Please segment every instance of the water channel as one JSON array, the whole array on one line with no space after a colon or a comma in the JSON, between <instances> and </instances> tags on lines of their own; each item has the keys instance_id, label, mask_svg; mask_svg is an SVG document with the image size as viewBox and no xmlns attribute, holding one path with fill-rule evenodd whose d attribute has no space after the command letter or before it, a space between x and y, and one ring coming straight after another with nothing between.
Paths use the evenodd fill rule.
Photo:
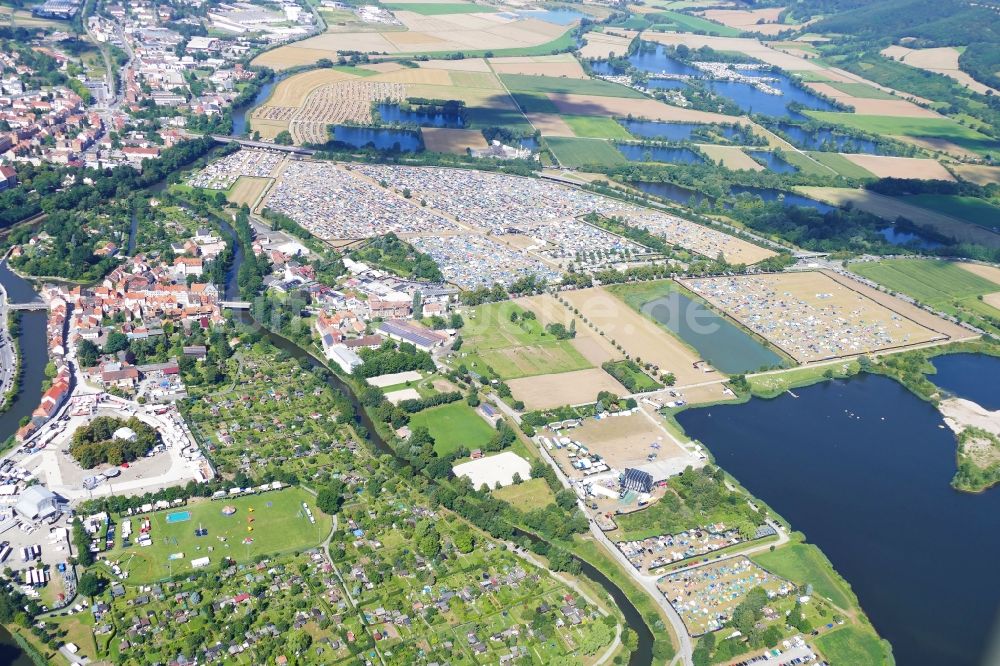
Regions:
<instances>
[{"instance_id":1,"label":"water channel","mask_svg":"<svg viewBox=\"0 0 1000 666\"><path fill-rule=\"evenodd\" d=\"M676 417L688 434L706 444L720 465L820 547L851 585L878 632L892 643L897 664L908 666L977 666L996 663L983 658L997 619L1000 579L996 559L1000 549L1000 489L975 495L957 492L948 485L955 471L955 439L937 410L888 377L864 375L847 380L824 382L772 400L755 399L741 405L716 406L683 412ZM941 372L931 380L947 380L956 394L972 396L979 390L1000 396L1000 361L964 355L934 359Z\"/></svg>"}]
</instances>

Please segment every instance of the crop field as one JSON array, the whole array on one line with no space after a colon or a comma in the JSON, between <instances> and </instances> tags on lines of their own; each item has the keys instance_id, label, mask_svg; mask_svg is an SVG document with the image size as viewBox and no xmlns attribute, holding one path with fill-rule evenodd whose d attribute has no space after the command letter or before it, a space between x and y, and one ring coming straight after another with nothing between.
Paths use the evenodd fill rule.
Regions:
<instances>
[{"instance_id":1,"label":"crop field","mask_svg":"<svg viewBox=\"0 0 1000 666\"><path fill-rule=\"evenodd\" d=\"M920 194L901 197L903 201L969 222L990 229L1000 229L1000 207L991 204L981 199L972 197L929 194Z\"/></svg>"},{"instance_id":2,"label":"crop field","mask_svg":"<svg viewBox=\"0 0 1000 666\"><path fill-rule=\"evenodd\" d=\"M721 163L725 168L733 170L742 170L761 171L765 168L736 146L722 146L703 144L699 144L698 149L704 153L712 160Z\"/></svg>"},{"instance_id":3,"label":"crop field","mask_svg":"<svg viewBox=\"0 0 1000 666\"><path fill-rule=\"evenodd\" d=\"M564 137L548 137L544 141L562 166L572 168L577 168L589 165L604 167L625 164L627 160L610 142L600 139L574 138Z\"/></svg>"},{"instance_id":4,"label":"crop field","mask_svg":"<svg viewBox=\"0 0 1000 666\"><path fill-rule=\"evenodd\" d=\"M548 93L547 96L554 106L553 110L537 109L541 111L556 112L568 115L584 115L625 118L630 115L637 118L670 122L713 123L732 124L738 118L717 113L673 106L651 99L633 99L621 97L614 97L583 95L564 93Z\"/></svg>"},{"instance_id":5,"label":"crop field","mask_svg":"<svg viewBox=\"0 0 1000 666\"><path fill-rule=\"evenodd\" d=\"M864 83L831 82L828 85L838 91L850 97L884 100L894 100L898 98L887 92Z\"/></svg>"},{"instance_id":6,"label":"crop field","mask_svg":"<svg viewBox=\"0 0 1000 666\"><path fill-rule=\"evenodd\" d=\"M488 13L497 11L492 6L469 3L383 3L382 6L394 12L401 11L413 12L421 15L430 16L449 14L478 13Z\"/></svg>"},{"instance_id":7,"label":"crop field","mask_svg":"<svg viewBox=\"0 0 1000 666\"><path fill-rule=\"evenodd\" d=\"M1000 148L1000 142L947 118L905 118L877 115L864 115L836 112L805 110L806 114L823 122L842 125L881 135L924 138L937 138L944 139L965 149L982 154L993 152Z\"/></svg>"},{"instance_id":8,"label":"crop field","mask_svg":"<svg viewBox=\"0 0 1000 666\"><path fill-rule=\"evenodd\" d=\"M424 140L425 148L429 151L465 155L467 148L482 149L487 147L487 143L481 132L477 130L442 128L425 128L420 131Z\"/></svg>"},{"instance_id":9,"label":"crop field","mask_svg":"<svg viewBox=\"0 0 1000 666\"><path fill-rule=\"evenodd\" d=\"M620 124L612 119L590 116L561 116L562 120L569 126L577 137L586 138L615 139L633 139L632 135Z\"/></svg>"},{"instance_id":10,"label":"crop field","mask_svg":"<svg viewBox=\"0 0 1000 666\"><path fill-rule=\"evenodd\" d=\"M546 93L589 95L608 97L634 99L646 99L643 95L631 88L599 79L579 79L561 78L549 76L533 76L521 74L500 74L501 81L513 92Z\"/></svg>"},{"instance_id":11,"label":"crop field","mask_svg":"<svg viewBox=\"0 0 1000 666\"><path fill-rule=\"evenodd\" d=\"M741 30L698 17L670 10L664 10L647 17L647 19L659 20L665 19L667 23L656 23L657 26L681 31L696 32L712 35L734 37L741 34Z\"/></svg>"},{"instance_id":12,"label":"crop field","mask_svg":"<svg viewBox=\"0 0 1000 666\"><path fill-rule=\"evenodd\" d=\"M612 54L621 55L627 52L632 37L613 34L590 32L584 36L586 43L580 50L581 58L607 58ZM635 34L631 31L623 31L615 28L614 33L626 33L631 36Z\"/></svg>"},{"instance_id":13,"label":"crop field","mask_svg":"<svg viewBox=\"0 0 1000 666\"><path fill-rule=\"evenodd\" d=\"M844 155L846 159L880 178L901 178L954 181L954 178L947 169L934 159L886 156L863 154Z\"/></svg>"},{"instance_id":14,"label":"crop field","mask_svg":"<svg viewBox=\"0 0 1000 666\"><path fill-rule=\"evenodd\" d=\"M411 416L409 424L411 431L417 427L426 427L435 441L434 450L441 456L447 455L463 446L471 450L481 447L488 442L494 433L493 428L470 407L463 400L421 411Z\"/></svg>"},{"instance_id":15,"label":"crop field","mask_svg":"<svg viewBox=\"0 0 1000 666\"><path fill-rule=\"evenodd\" d=\"M962 179L980 185L987 185L991 183L995 183L1000 184L1000 166L973 165L965 164L956 164L951 166L952 170Z\"/></svg>"},{"instance_id":16,"label":"crop field","mask_svg":"<svg viewBox=\"0 0 1000 666\"><path fill-rule=\"evenodd\" d=\"M118 561L121 567L130 572L129 583L149 583L185 573L191 569L190 561L202 557L210 557L210 567L218 567L223 558L231 558L239 562L248 562L257 556L304 549L319 543L329 534L331 519L316 509L314 497L298 487L278 491L216 501L195 501L174 511L163 511L150 514L152 546L144 547L135 544L127 548L117 547L105 554L108 561ZM190 511L190 520L170 523L165 522L169 514ZM311 507L316 523L310 523L302 507L303 501ZM140 517L132 517L133 536L138 537ZM232 505L236 510L232 516L223 515L222 508ZM207 535L200 537L194 534L199 526L207 530ZM171 554L182 554L178 559L169 560Z\"/></svg>"},{"instance_id":17,"label":"crop field","mask_svg":"<svg viewBox=\"0 0 1000 666\"><path fill-rule=\"evenodd\" d=\"M521 75L555 77L562 77L589 80L589 78L578 61L570 53L546 56L490 58L489 65L497 74L506 75Z\"/></svg>"},{"instance_id":18,"label":"crop field","mask_svg":"<svg viewBox=\"0 0 1000 666\"><path fill-rule=\"evenodd\" d=\"M273 180L270 178L265 178L245 176L240 176L230 190L227 196L230 201L236 205L246 204L252 206Z\"/></svg>"},{"instance_id":19,"label":"crop field","mask_svg":"<svg viewBox=\"0 0 1000 666\"><path fill-rule=\"evenodd\" d=\"M871 171L856 163L849 157L839 153L819 151L809 151L808 156L841 175L850 178L875 178L876 176Z\"/></svg>"},{"instance_id":20,"label":"crop field","mask_svg":"<svg viewBox=\"0 0 1000 666\"><path fill-rule=\"evenodd\" d=\"M954 311L953 301L964 302L997 291L997 285L989 280L962 268L957 264L945 261L914 259L895 259L882 261L853 264L850 269L862 276L884 285L891 289L908 295L921 302L946 311ZM1000 316L999 310L995 316Z\"/></svg>"},{"instance_id":21,"label":"crop field","mask_svg":"<svg viewBox=\"0 0 1000 666\"><path fill-rule=\"evenodd\" d=\"M996 248L1000 246L1000 236L984 228L932 210L910 204L900 198L895 198L868 191L845 188L807 187L796 187L795 189L805 195L834 205L841 206L848 204L892 222L902 216L921 226L928 226L945 235L964 242L973 242Z\"/></svg>"},{"instance_id":22,"label":"crop field","mask_svg":"<svg viewBox=\"0 0 1000 666\"><path fill-rule=\"evenodd\" d=\"M705 381L707 374L693 366L700 359L699 355L651 319L644 316L604 288L591 288L563 293L562 297L598 328L612 343L621 345L624 352L643 364L651 363L659 368L661 372L673 372L679 386Z\"/></svg>"},{"instance_id":23,"label":"crop field","mask_svg":"<svg viewBox=\"0 0 1000 666\"><path fill-rule=\"evenodd\" d=\"M523 401L529 410L553 408L568 404L581 404L594 402L599 392L608 391L618 395L625 395L629 391L600 368L592 368L586 370L516 379L507 382L515 398Z\"/></svg>"}]
</instances>

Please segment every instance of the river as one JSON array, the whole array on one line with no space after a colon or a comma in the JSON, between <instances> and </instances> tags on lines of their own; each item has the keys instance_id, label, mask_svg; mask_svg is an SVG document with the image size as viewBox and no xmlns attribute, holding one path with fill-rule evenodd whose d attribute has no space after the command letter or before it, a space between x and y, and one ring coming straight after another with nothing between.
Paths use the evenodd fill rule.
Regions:
<instances>
[{"instance_id":1,"label":"river","mask_svg":"<svg viewBox=\"0 0 1000 666\"><path fill-rule=\"evenodd\" d=\"M18 339L20 360L22 366L21 389L9 410L0 415L0 441L5 441L16 433L23 417L29 416L38 405L42 392L42 384L44 380L44 368L47 363L46 332L46 313L42 311L21 311L21 332ZM5 262L0 262L0 280L7 291L9 302L18 303L37 299L37 293L29 283L12 272ZM6 629L0 624L0 666L31 666L31 660L20 648Z\"/></svg>"},{"instance_id":2,"label":"river","mask_svg":"<svg viewBox=\"0 0 1000 666\"><path fill-rule=\"evenodd\" d=\"M676 417L688 434L708 445L718 464L807 535L830 558L835 568L849 581L878 632L892 643L897 663L906 666L976 666L987 663L983 656L997 619L1000 567L995 566L1000 547L1000 491L974 495L954 491L948 484L955 471L955 439L937 410L888 377L864 375L847 380L825 382L773 400L754 399L744 404L688 410ZM1000 372L981 373L965 376L963 390L977 383L988 383L995 395L1000 394Z\"/></svg>"}]
</instances>

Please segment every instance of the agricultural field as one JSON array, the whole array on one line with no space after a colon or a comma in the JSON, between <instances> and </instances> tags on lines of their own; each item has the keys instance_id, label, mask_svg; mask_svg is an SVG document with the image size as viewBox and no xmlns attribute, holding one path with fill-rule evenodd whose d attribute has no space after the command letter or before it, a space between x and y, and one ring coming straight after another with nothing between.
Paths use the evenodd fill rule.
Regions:
<instances>
[{"instance_id":1,"label":"agricultural field","mask_svg":"<svg viewBox=\"0 0 1000 666\"><path fill-rule=\"evenodd\" d=\"M839 174L845 177L862 179L867 178L876 178L875 174L862 166L852 161L851 157L838 153L819 151L809 151L808 156Z\"/></svg>"},{"instance_id":2,"label":"agricultural field","mask_svg":"<svg viewBox=\"0 0 1000 666\"><path fill-rule=\"evenodd\" d=\"M848 161L879 178L907 178L912 179L953 181L954 177L945 167L935 160L922 158L914 158L860 154L842 155Z\"/></svg>"},{"instance_id":3,"label":"agricultural field","mask_svg":"<svg viewBox=\"0 0 1000 666\"><path fill-rule=\"evenodd\" d=\"M524 402L528 410L546 409L569 405L593 403L599 392L606 391L619 395L625 395L629 391L599 367L585 370L517 379L507 382L515 398Z\"/></svg>"},{"instance_id":4,"label":"agricultural field","mask_svg":"<svg viewBox=\"0 0 1000 666\"><path fill-rule=\"evenodd\" d=\"M665 10L646 16L646 20L655 21L652 26L652 30L673 30L687 32L699 32L704 34L728 37L734 37L743 33L740 29L731 27L695 16L670 10Z\"/></svg>"},{"instance_id":5,"label":"agricultural field","mask_svg":"<svg viewBox=\"0 0 1000 666\"><path fill-rule=\"evenodd\" d=\"M613 139L622 139L626 140L634 138L622 125L612 119L589 116L561 116L562 120L568 125L577 137L586 138Z\"/></svg>"},{"instance_id":6,"label":"agricultural field","mask_svg":"<svg viewBox=\"0 0 1000 666\"><path fill-rule=\"evenodd\" d=\"M519 75L568 78L589 80L580 64L572 54L558 54L547 56L510 57L492 58L488 59L489 67L496 73L502 75Z\"/></svg>"},{"instance_id":7,"label":"agricultural field","mask_svg":"<svg viewBox=\"0 0 1000 666\"><path fill-rule=\"evenodd\" d=\"M423 128L421 132L426 150L430 151L465 155L468 149L485 149L488 144L480 131L476 130L441 128Z\"/></svg>"},{"instance_id":8,"label":"agricultural field","mask_svg":"<svg viewBox=\"0 0 1000 666\"><path fill-rule=\"evenodd\" d=\"M596 96L631 99L647 99L641 93L631 88L599 79L588 79L560 78L548 76L533 76L518 74L500 74L500 79L509 90L515 93L525 92L530 93L548 93Z\"/></svg>"},{"instance_id":9,"label":"agricultural field","mask_svg":"<svg viewBox=\"0 0 1000 666\"><path fill-rule=\"evenodd\" d=\"M240 176L226 195L229 201L238 206L245 203L252 206L266 189L274 179L245 176Z\"/></svg>"},{"instance_id":10,"label":"agricultural field","mask_svg":"<svg viewBox=\"0 0 1000 666\"><path fill-rule=\"evenodd\" d=\"M732 170L742 170L761 171L765 168L736 146L721 146L705 144L698 144L697 148L713 161L721 163L726 168Z\"/></svg>"},{"instance_id":11,"label":"agricultural field","mask_svg":"<svg viewBox=\"0 0 1000 666\"><path fill-rule=\"evenodd\" d=\"M890 289L907 295L921 302L955 315L965 309L987 313L1000 318L1000 311L983 304L978 297L998 291L997 284L952 262L920 259L895 259L876 262L855 263L851 265L851 270Z\"/></svg>"},{"instance_id":12,"label":"agricultural field","mask_svg":"<svg viewBox=\"0 0 1000 666\"><path fill-rule=\"evenodd\" d=\"M824 123L838 124L872 133L890 137L928 139L943 139L950 143L979 154L995 153L1000 147L1000 143L983 134L947 118L923 118L917 117L905 118L877 115L863 115L835 112L806 110L806 114Z\"/></svg>"},{"instance_id":13,"label":"agricultural field","mask_svg":"<svg viewBox=\"0 0 1000 666\"><path fill-rule=\"evenodd\" d=\"M470 450L478 448L487 443L494 434L493 428L470 407L463 401L430 408L411 415L409 425L411 431L418 427L426 427L435 441L434 449L439 456L445 456L463 447Z\"/></svg>"},{"instance_id":14,"label":"agricultural field","mask_svg":"<svg viewBox=\"0 0 1000 666\"><path fill-rule=\"evenodd\" d=\"M993 230L1000 230L1000 206L994 205L982 199L971 197L928 194L919 194L900 197L902 201L924 208Z\"/></svg>"},{"instance_id":15,"label":"agricultural field","mask_svg":"<svg viewBox=\"0 0 1000 666\"><path fill-rule=\"evenodd\" d=\"M116 562L129 573L128 581L133 584L149 583L183 575L192 569L190 560L209 556L211 567L217 568L226 557L244 564L259 556L301 550L318 544L330 533L331 519L316 508L314 497L300 488L295 487L256 495L215 501L197 500L177 509L150 514L152 546L142 548L136 543L125 549L119 542L116 548L103 554L107 561ZM141 517L131 517L133 536L138 534ZM303 508L303 502L309 506L316 521L310 522ZM168 523L169 517L189 515L188 519ZM223 507L236 508L231 515L223 514ZM195 532L200 528L208 531L205 536L197 536ZM181 556L172 560L169 556L177 554Z\"/></svg>"},{"instance_id":16,"label":"agricultural field","mask_svg":"<svg viewBox=\"0 0 1000 666\"><path fill-rule=\"evenodd\" d=\"M485 13L495 12L496 10L493 6L459 2L432 2L428 3L414 2L404 3L382 3L381 6L394 12L401 11L411 12L425 16L434 16L446 14Z\"/></svg>"},{"instance_id":17,"label":"agricultural field","mask_svg":"<svg viewBox=\"0 0 1000 666\"><path fill-rule=\"evenodd\" d=\"M625 157L608 141L601 139L578 138L549 136L544 139L544 143L552 152L562 166L570 168L579 168L591 165L602 167L614 166L627 163Z\"/></svg>"}]
</instances>

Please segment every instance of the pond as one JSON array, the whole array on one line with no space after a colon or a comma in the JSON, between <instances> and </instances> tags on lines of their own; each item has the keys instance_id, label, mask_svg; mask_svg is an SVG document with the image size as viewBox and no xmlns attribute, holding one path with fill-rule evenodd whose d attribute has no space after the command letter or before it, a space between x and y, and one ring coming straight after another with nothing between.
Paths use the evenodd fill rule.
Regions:
<instances>
[{"instance_id":1,"label":"pond","mask_svg":"<svg viewBox=\"0 0 1000 666\"><path fill-rule=\"evenodd\" d=\"M711 91L720 96L730 99L745 113L756 113L772 116L805 119L806 116L788 109L789 104L796 102L810 109L825 110L836 110L833 105L819 97L798 87L786 75L768 73L766 78L778 80L769 80L766 84L781 91L781 95L770 94L749 83L730 81L709 81L705 83Z\"/></svg>"},{"instance_id":2,"label":"pond","mask_svg":"<svg viewBox=\"0 0 1000 666\"><path fill-rule=\"evenodd\" d=\"M358 148L373 147L378 150L406 152L419 152L423 147L421 137L418 131L382 128L358 127L337 125L334 131L334 140Z\"/></svg>"},{"instance_id":3,"label":"pond","mask_svg":"<svg viewBox=\"0 0 1000 666\"><path fill-rule=\"evenodd\" d=\"M777 173L794 173L798 171L796 167L792 165L780 158L771 151L766 151L762 150L758 151L748 150L747 154L759 160L764 161L768 169Z\"/></svg>"},{"instance_id":4,"label":"pond","mask_svg":"<svg viewBox=\"0 0 1000 666\"><path fill-rule=\"evenodd\" d=\"M532 137L523 137L517 140L521 147L529 149L536 153L540 148L540 143L536 138Z\"/></svg>"},{"instance_id":5,"label":"pond","mask_svg":"<svg viewBox=\"0 0 1000 666\"><path fill-rule=\"evenodd\" d=\"M652 161L670 163L686 163L690 164L703 163L704 159L697 153L687 148L677 148L628 144L616 144L617 149L630 161Z\"/></svg>"},{"instance_id":6,"label":"pond","mask_svg":"<svg viewBox=\"0 0 1000 666\"><path fill-rule=\"evenodd\" d=\"M886 241L893 245L913 247L928 250L943 247L942 243L926 239L915 233L907 232L899 230L892 226L890 226L878 231Z\"/></svg>"},{"instance_id":7,"label":"pond","mask_svg":"<svg viewBox=\"0 0 1000 666\"><path fill-rule=\"evenodd\" d=\"M732 185L730 190L734 195L745 194L755 195L768 202L782 201L787 206L796 206L812 208L823 214L835 210L837 207L794 193L781 190L748 186Z\"/></svg>"},{"instance_id":8,"label":"pond","mask_svg":"<svg viewBox=\"0 0 1000 666\"><path fill-rule=\"evenodd\" d=\"M726 138L733 138L739 135L739 131L735 125L707 125L694 123L664 122L630 119L621 118L616 120L632 134L639 137L669 141L683 141L691 139L693 133L700 128L714 132Z\"/></svg>"},{"instance_id":9,"label":"pond","mask_svg":"<svg viewBox=\"0 0 1000 666\"><path fill-rule=\"evenodd\" d=\"M834 148L837 152L875 154L879 152L877 144L873 141L853 137L826 129L808 130L801 126L789 123L779 123L774 127L787 137L793 145L799 148L815 150L823 148Z\"/></svg>"},{"instance_id":10,"label":"pond","mask_svg":"<svg viewBox=\"0 0 1000 666\"><path fill-rule=\"evenodd\" d=\"M623 74L623 71L613 66L608 61L595 61L590 63L590 67L595 74L610 76Z\"/></svg>"},{"instance_id":11,"label":"pond","mask_svg":"<svg viewBox=\"0 0 1000 666\"><path fill-rule=\"evenodd\" d=\"M415 125L424 127L464 128L464 119L458 113L432 112L427 112L415 110L402 110L398 104L383 104L377 106L378 113L383 123L392 124Z\"/></svg>"},{"instance_id":12,"label":"pond","mask_svg":"<svg viewBox=\"0 0 1000 666\"><path fill-rule=\"evenodd\" d=\"M1000 549L1000 530L995 529L1000 511L1000 493L996 489L977 495L956 492L948 485L955 471L955 439L937 410L889 378L864 375L844 381L827 381L772 400L753 399L749 403L687 410L676 417L688 434L706 444L719 465L819 546L850 584L879 633L892 643L896 663L908 666L979 666L992 662L983 658L997 619L1000 573L995 561ZM1000 373L994 372L990 381L993 393L1000 396ZM965 375L963 382L972 382L983 373Z\"/></svg>"},{"instance_id":13,"label":"pond","mask_svg":"<svg viewBox=\"0 0 1000 666\"><path fill-rule=\"evenodd\" d=\"M712 202L711 197L691 189L667 182L641 182L637 181L629 183L633 186L642 191L652 195L671 200L684 205L697 205L704 201Z\"/></svg>"},{"instance_id":14,"label":"pond","mask_svg":"<svg viewBox=\"0 0 1000 666\"><path fill-rule=\"evenodd\" d=\"M675 290L642 304L641 311L666 327L692 347L715 368L728 374L737 374L757 370L763 367L779 366L784 364L782 357L755 339L743 330L699 301Z\"/></svg>"},{"instance_id":15,"label":"pond","mask_svg":"<svg viewBox=\"0 0 1000 666\"><path fill-rule=\"evenodd\" d=\"M934 384L952 395L975 402L984 408L993 411L1000 410L1000 358L981 354L961 353L935 357L931 361L938 372L927 377Z\"/></svg>"}]
</instances>

